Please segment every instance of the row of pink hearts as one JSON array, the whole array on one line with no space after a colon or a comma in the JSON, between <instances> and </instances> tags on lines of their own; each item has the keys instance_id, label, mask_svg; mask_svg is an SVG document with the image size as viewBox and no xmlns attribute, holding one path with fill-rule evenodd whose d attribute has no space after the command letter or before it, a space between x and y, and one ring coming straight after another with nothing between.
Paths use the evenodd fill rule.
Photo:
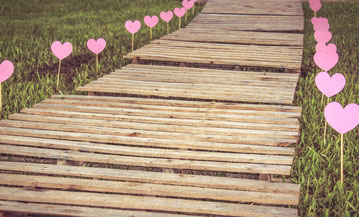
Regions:
<instances>
[{"instance_id":1,"label":"row of pink hearts","mask_svg":"<svg viewBox=\"0 0 359 217\"><path fill-rule=\"evenodd\" d=\"M337 73L331 77L327 71L333 68L338 63L339 57L337 53L337 48L335 44L325 44L331 40L332 35L329 31L330 26L327 18L318 17L320 18L313 17L311 21L315 30L314 37L317 42L316 48L316 52L314 56L314 61L318 67L325 71L316 74L315 82L317 87L328 98L337 94L345 87L346 80L343 74ZM355 128L359 123L359 106L353 102L344 108L337 102L331 102L325 107L324 114L326 120L331 127L341 134L345 134Z\"/></svg>"},{"instance_id":2,"label":"row of pink hearts","mask_svg":"<svg viewBox=\"0 0 359 217\"><path fill-rule=\"evenodd\" d=\"M70 42L66 42L62 45L60 41L56 41L51 44L51 49L53 53L57 58L61 60L65 58L71 54L73 49L73 47L71 43ZM4 82L5 81L13 74L14 68L14 67L11 61L7 60L4 60L0 65L0 83ZM100 38L96 40L90 38L87 42L87 45L88 49L97 55L103 51L106 45L106 41L102 38Z\"/></svg>"},{"instance_id":3,"label":"row of pink hearts","mask_svg":"<svg viewBox=\"0 0 359 217\"><path fill-rule=\"evenodd\" d=\"M194 5L194 3L198 0L184 0L182 3L183 7L181 8L175 8L174 10L174 14L178 17L180 18L184 16L187 10L191 9ZM141 27L141 22L137 20L133 21L129 20L125 22L125 27L129 33L135 34ZM144 17L144 23L150 28L152 28L156 26L159 20L157 16L155 15L151 17L151 16L148 15ZM162 11L160 14L161 19L167 23L173 18L173 12L171 11Z\"/></svg>"}]
</instances>

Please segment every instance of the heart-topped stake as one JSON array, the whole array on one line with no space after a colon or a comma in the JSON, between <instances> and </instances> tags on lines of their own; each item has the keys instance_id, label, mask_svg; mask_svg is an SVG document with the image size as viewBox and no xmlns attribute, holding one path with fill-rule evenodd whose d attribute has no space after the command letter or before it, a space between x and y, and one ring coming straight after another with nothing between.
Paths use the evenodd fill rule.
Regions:
<instances>
[{"instance_id":1,"label":"heart-topped stake","mask_svg":"<svg viewBox=\"0 0 359 217\"><path fill-rule=\"evenodd\" d=\"M169 22L173 17L173 12L171 11L166 11L168 12L162 11L160 14L161 19L165 21L167 24L167 34L169 34Z\"/></svg>"},{"instance_id":2,"label":"heart-topped stake","mask_svg":"<svg viewBox=\"0 0 359 217\"><path fill-rule=\"evenodd\" d=\"M314 17L316 17L316 13L321 7L322 6L320 1L309 1L310 8L312 9L314 13Z\"/></svg>"},{"instance_id":3,"label":"heart-topped stake","mask_svg":"<svg viewBox=\"0 0 359 217\"><path fill-rule=\"evenodd\" d=\"M5 81L12 75L14 70L14 66L11 61L7 60L4 60L0 65L0 112L2 109L2 89L1 84Z\"/></svg>"},{"instance_id":4,"label":"heart-topped stake","mask_svg":"<svg viewBox=\"0 0 359 217\"><path fill-rule=\"evenodd\" d=\"M128 20L127 22L126 20L125 27L129 33L130 32L132 35L132 52L134 48L134 34L141 28L141 24L140 21L136 20L133 22L130 20Z\"/></svg>"},{"instance_id":5,"label":"heart-topped stake","mask_svg":"<svg viewBox=\"0 0 359 217\"><path fill-rule=\"evenodd\" d=\"M320 18L313 17L311 20L311 21L313 25L314 30L317 31L319 30L324 31L328 31L330 27L329 23L327 18L319 17Z\"/></svg>"},{"instance_id":6,"label":"heart-topped stake","mask_svg":"<svg viewBox=\"0 0 359 217\"><path fill-rule=\"evenodd\" d=\"M186 11L186 9L182 7L183 8L175 8L174 11L175 15L179 18L179 28L181 28L181 17L183 17L185 15Z\"/></svg>"},{"instance_id":7,"label":"heart-topped stake","mask_svg":"<svg viewBox=\"0 0 359 217\"><path fill-rule=\"evenodd\" d=\"M150 41L152 41L152 28L157 25L158 21L158 17L156 16L152 16L152 17L147 15L147 16L144 17L144 21L147 26L150 27Z\"/></svg>"},{"instance_id":8,"label":"heart-topped stake","mask_svg":"<svg viewBox=\"0 0 359 217\"><path fill-rule=\"evenodd\" d=\"M326 72L321 72L319 73L318 73L315 79L316 86L318 87L318 88L325 96L330 97L331 97L337 94L345 87L346 81L346 80L343 74L339 73L337 73L332 76L331 76Z\"/></svg>"},{"instance_id":9,"label":"heart-topped stake","mask_svg":"<svg viewBox=\"0 0 359 217\"><path fill-rule=\"evenodd\" d=\"M337 49L336 45L331 43L331 44L326 45L325 43L317 43L316 48L315 46L316 52L324 52L328 53L329 52L335 52L336 54Z\"/></svg>"},{"instance_id":10,"label":"heart-topped stake","mask_svg":"<svg viewBox=\"0 0 359 217\"><path fill-rule=\"evenodd\" d=\"M318 67L325 71L327 71L333 68L337 63L339 59L338 53L330 51L332 52L317 52L314 56L314 61Z\"/></svg>"},{"instance_id":11,"label":"heart-topped stake","mask_svg":"<svg viewBox=\"0 0 359 217\"><path fill-rule=\"evenodd\" d=\"M70 42L66 42L63 44L62 45L60 41L56 41L52 43L51 48L52 51L54 55L58 58L59 58L59 64L57 80L56 90L60 90L58 88L60 75L61 63L62 59L66 58L68 56L72 53L73 47L71 43Z\"/></svg>"},{"instance_id":12,"label":"heart-topped stake","mask_svg":"<svg viewBox=\"0 0 359 217\"><path fill-rule=\"evenodd\" d=\"M185 16L186 14L185 19L186 24L187 22L187 10L188 10L192 8L193 8L194 4L195 3L191 0L183 0L182 3L182 4L186 11L185 12Z\"/></svg>"},{"instance_id":13,"label":"heart-topped stake","mask_svg":"<svg viewBox=\"0 0 359 217\"><path fill-rule=\"evenodd\" d=\"M324 115L326 119L326 120L332 128L341 134L341 184L343 184L344 179L343 181L344 176L343 171L343 134L344 134L350 131L356 127L359 123L359 108L358 104L352 103L348 105L343 109L344 108L340 104L336 102L332 102L327 105L324 111Z\"/></svg>"},{"instance_id":14,"label":"heart-topped stake","mask_svg":"<svg viewBox=\"0 0 359 217\"><path fill-rule=\"evenodd\" d=\"M314 35L315 40L319 43L325 43L329 42L332 37L332 34L330 33L332 32L319 30L315 32Z\"/></svg>"},{"instance_id":15,"label":"heart-topped stake","mask_svg":"<svg viewBox=\"0 0 359 217\"><path fill-rule=\"evenodd\" d=\"M98 64L98 54L102 52L104 49L106 45L106 41L102 38L100 38L96 40L92 39L89 39L87 42L87 46L89 50L96 54L96 71L98 72L99 65Z\"/></svg>"}]
</instances>

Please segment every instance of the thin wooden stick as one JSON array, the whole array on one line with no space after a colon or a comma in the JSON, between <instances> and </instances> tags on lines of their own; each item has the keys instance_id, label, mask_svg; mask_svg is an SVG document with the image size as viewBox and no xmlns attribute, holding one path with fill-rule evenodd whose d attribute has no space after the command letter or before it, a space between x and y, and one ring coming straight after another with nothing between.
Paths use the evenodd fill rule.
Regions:
<instances>
[{"instance_id":1,"label":"thin wooden stick","mask_svg":"<svg viewBox=\"0 0 359 217\"><path fill-rule=\"evenodd\" d=\"M167 34L169 34L169 23L167 21Z\"/></svg>"},{"instance_id":2,"label":"thin wooden stick","mask_svg":"<svg viewBox=\"0 0 359 217\"><path fill-rule=\"evenodd\" d=\"M181 27L181 17L179 17L179 30Z\"/></svg>"},{"instance_id":3,"label":"thin wooden stick","mask_svg":"<svg viewBox=\"0 0 359 217\"><path fill-rule=\"evenodd\" d=\"M343 186L343 175L344 177L343 170L343 134L341 134L341 183Z\"/></svg>"},{"instance_id":4,"label":"thin wooden stick","mask_svg":"<svg viewBox=\"0 0 359 217\"><path fill-rule=\"evenodd\" d=\"M98 66L99 68L98 59L98 54L96 54L96 71L98 74Z\"/></svg>"},{"instance_id":5,"label":"thin wooden stick","mask_svg":"<svg viewBox=\"0 0 359 217\"><path fill-rule=\"evenodd\" d=\"M192 8L192 15L194 15L195 3Z\"/></svg>"},{"instance_id":6,"label":"thin wooden stick","mask_svg":"<svg viewBox=\"0 0 359 217\"><path fill-rule=\"evenodd\" d=\"M152 28L150 28L150 41L152 41Z\"/></svg>"},{"instance_id":7,"label":"thin wooden stick","mask_svg":"<svg viewBox=\"0 0 359 217\"><path fill-rule=\"evenodd\" d=\"M187 11L186 9L185 16L185 23L187 23Z\"/></svg>"},{"instance_id":8,"label":"thin wooden stick","mask_svg":"<svg viewBox=\"0 0 359 217\"><path fill-rule=\"evenodd\" d=\"M0 84L0 111L2 111L2 92L1 81Z\"/></svg>"},{"instance_id":9,"label":"thin wooden stick","mask_svg":"<svg viewBox=\"0 0 359 217\"><path fill-rule=\"evenodd\" d=\"M59 63L58 74L57 79L57 83L56 90L58 91L59 80L60 74L61 63L61 59L60 58Z\"/></svg>"},{"instance_id":10,"label":"thin wooden stick","mask_svg":"<svg viewBox=\"0 0 359 217\"><path fill-rule=\"evenodd\" d=\"M326 132L327 126L327 122L325 119L325 123L324 136L324 141L326 141ZM329 97L327 97L327 105L329 102Z\"/></svg>"},{"instance_id":11,"label":"thin wooden stick","mask_svg":"<svg viewBox=\"0 0 359 217\"><path fill-rule=\"evenodd\" d=\"M324 95L322 92L321 105L322 106L323 105L323 101Z\"/></svg>"},{"instance_id":12,"label":"thin wooden stick","mask_svg":"<svg viewBox=\"0 0 359 217\"><path fill-rule=\"evenodd\" d=\"M132 34L132 52L134 48L134 34Z\"/></svg>"},{"instance_id":13,"label":"thin wooden stick","mask_svg":"<svg viewBox=\"0 0 359 217\"><path fill-rule=\"evenodd\" d=\"M314 10L314 17L316 17L316 12Z\"/></svg>"}]
</instances>

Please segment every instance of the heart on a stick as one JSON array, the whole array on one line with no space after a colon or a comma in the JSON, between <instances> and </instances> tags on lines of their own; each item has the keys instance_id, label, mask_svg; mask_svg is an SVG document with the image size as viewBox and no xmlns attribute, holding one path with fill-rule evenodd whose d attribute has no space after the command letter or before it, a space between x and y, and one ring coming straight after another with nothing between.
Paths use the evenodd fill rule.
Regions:
<instances>
[{"instance_id":1,"label":"heart on a stick","mask_svg":"<svg viewBox=\"0 0 359 217\"><path fill-rule=\"evenodd\" d=\"M56 41L52 43L51 48L51 49L53 53L57 58L61 60L65 58L71 54L73 49L73 47L71 43L70 42L66 42L63 44L62 45L60 41Z\"/></svg>"},{"instance_id":2,"label":"heart on a stick","mask_svg":"<svg viewBox=\"0 0 359 217\"><path fill-rule=\"evenodd\" d=\"M332 34L330 33L332 32L319 30L315 32L314 35L315 40L319 43L325 43L329 42L332 37Z\"/></svg>"},{"instance_id":3,"label":"heart on a stick","mask_svg":"<svg viewBox=\"0 0 359 217\"><path fill-rule=\"evenodd\" d=\"M167 23L173 18L173 13L172 11L168 11L166 12L164 11L160 13L160 15L161 19Z\"/></svg>"},{"instance_id":4,"label":"heart on a stick","mask_svg":"<svg viewBox=\"0 0 359 217\"><path fill-rule=\"evenodd\" d=\"M343 109L343 107L337 102L330 102L326 107L324 111L324 115L326 119L326 120L331 127L341 134L344 134L350 131L356 127L359 123L359 107L356 103L352 103L348 105Z\"/></svg>"},{"instance_id":5,"label":"heart on a stick","mask_svg":"<svg viewBox=\"0 0 359 217\"><path fill-rule=\"evenodd\" d=\"M96 40L93 39L89 39L87 42L87 46L89 50L96 54L97 54L101 53L104 49L106 45L106 41L102 38L100 38Z\"/></svg>"},{"instance_id":6,"label":"heart on a stick","mask_svg":"<svg viewBox=\"0 0 359 217\"><path fill-rule=\"evenodd\" d=\"M327 44L323 43L319 42L321 43L317 43L316 48L315 46L316 52L336 52L337 50L337 49L336 45L331 43L332 44L325 45Z\"/></svg>"},{"instance_id":7,"label":"heart on a stick","mask_svg":"<svg viewBox=\"0 0 359 217\"><path fill-rule=\"evenodd\" d=\"M174 11L175 15L180 18L184 16L186 12L186 9L182 7L183 8L175 8Z\"/></svg>"},{"instance_id":8,"label":"heart on a stick","mask_svg":"<svg viewBox=\"0 0 359 217\"><path fill-rule=\"evenodd\" d=\"M135 34L141 27L141 25L140 21L136 20L133 22L130 20L128 20L127 22L126 20L125 27L129 33L130 32L131 34Z\"/></svg>"},{"instance_id":9,"label":"heart on a stick","mask_svg":"<svg viewBox=\"0 0 359 217\"><path fill-rule=\"evenodd\" d=\"M317 2L311 2L313 3L309 2L310 4L310 8L314 11L316 12L320 9L322 5L321 5L320 1L315 1Z\"/></svg>"},{"instance_id":10,"label":"heart on a stick","mask_svg":"<svg viewBox=\"0 0 359 217\"><path fill-rule=\"evenodd\" d=\"M328 31L330 27L329 23L327 18L320 17L318 18L312 18L312 23L315 31L321 30L322 31Z\"/></svg>"},{"instance_id":11,"label":"heart on a stick","mask_svg":"<svg viewBox=\"0 0 359 217\"><path fill-rule=\"evenodd\" d=\"M337 63L339 59L339 57L337 53L335 52L317 52L314 56L314 61L316 65L320 68L325 71L327 71L333 68Z\"/></svg>"},{"instance_id":12,"label":"heart on a stick","mask_svg":"<svg viewBox=\"0 0 359 217\"><path fill-rule=\"evenodd\" d=\"M187 10L191 9L194 5L194 2L192 1L187 0L183 0L182 3L183 7Z\"/></svg>"},{"instance_id":13,"label":"heart on a stick","mask_svg":"<svg viewBox=\"0 0 359 217\"><path fill-rule=\"evenodd\" d=\"M332 76L331 76L326 72L322 72L318 73L315 79L315 81L316 85L321 92L326 96L329 97L333 96L337 94L345 87L346 81L345 77L341 73L337 73Z\"/></svg>"},{"instance_id":14,"label":"heart on a stick","mask_svg":"<svg viewBox=\"0 0 359 217\"><path fill-rule=\"evenodd\" d=\"M157 25L158 21L158 17L156 16L152 16L152 17L147 15L147 16L144 17L144 21L147 26L151 28L152 28Z\"/></svg>"},{"instance_id":15,"label":"heart on a stick","mask_svg":"<svg viewBox=\"0 0 359 217\"><path fill-rule=\"evenodd\" d=\"M0 65L0 83L1 83L5 81L13 74L14 68L13 63L8 60L4 60Z\"/></svg>"}]
</instances>

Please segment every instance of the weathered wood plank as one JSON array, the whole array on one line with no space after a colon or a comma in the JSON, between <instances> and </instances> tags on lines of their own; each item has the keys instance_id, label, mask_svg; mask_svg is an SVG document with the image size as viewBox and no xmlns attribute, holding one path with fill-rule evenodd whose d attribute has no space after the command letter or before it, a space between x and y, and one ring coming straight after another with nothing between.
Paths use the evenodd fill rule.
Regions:
<instances>
[{"instance_id":1,"label":"weathered wood plank","mask_svg":"<svg viewBox=\"0 0 359 217\"><path fill-rule=\"evenodd\" d=\"M197 170L218 171L233 172L244 173L261 174L259 173L267 174L290 175L291 166L281 165L262 164L244 163L215 162L207 161L185 160L159 158L123 156L117 155L99 154L80 152L68 150L61 150L26 147L22 147L19 150L17 146L5 145L0 145L0 153L5 154L46 158L55 159L76 161L111 164L118 165L124 165L148 167L168 168L187 169Z\"/></svg>"},{"instance_id":2,"label":"weathered wood plank","mask_svg":"<svg viewBox=\"0 0 359 217\"><path fill-rule=\"evenodd\" d=\"M243 162L269 164L288 165L292 165L293 156L285 156L254 154L223 153L219 152L191 151L151 148L143 148L113 145L93 143L78 142L36 138L27 137L2 135L0 139L0 143L12 145L20 145L36 147L50 148L95 153L114 154L134 156L154 157L163 158L199 160L210 161L237 162Z\"/></svg>"},{"instance_id":3,"label":"weathered wood plank","mask_svg":"<svg viewBox=\"0 0 359 217\"><path fill-rule=\"evenodd\" d=\"M153 217L187 217L193 215L185 215L162 213L157 212L139 211L135 211L123 210L104 208L96 208L85 206L58 205L52 204L43 204L27 202L10 201L6 201L0 200L0 210L8 212L25 213L30 214L47 215L72 216L89 217L110 216L133 217L140 217L144 216Z\"/></svg>"},{"instance_id":4,"label":"weathered wood plank","mask_svg":"<svg viewBox=\"0 0 359 217\"><path fill-rule=\"evenodd\" d=\"M277 193L270 193L228 190L220 189L212 189L195 187L162 185L158 184L151 184L127 182L94 180L89 179L69 178L44 176L22 175L0 174L0 184L5 185L23 186L53 189L71 190L95 192L106 193L137 194L142 195L184 198L199 199L207 199L223 201L238 202L250 202L262 204L287 205L298 205L298 196L296 195Z\"/></svg>"},{"instance_id":5,"label":"weathered wood plank","mask_svg":"<svg viewBox=\"0 0 359 217\"><path fill-rule=\"evenodd\" d=\"M35 173L37 174L66 176L88 178L94 178L107 180L128 181L147 183L159 184L176 185L220 189L239 190L248 191L291 194L299 196L299 185L288 183L271 183L258 180L210 176L199 175L177 174L172 174L156 172L129 170L88 167L82 167L59 165L44 164L26 163L1 161L0 166L0 170Z\"/></svg>"},{"instance_id":6,"label":"weathered wood plank","mask_svg":"<svg viewBox=\"0 0 359 217\"><path fill-rule=\"evenodd\" d=\"M8 187L0 187L0 199L5 200L17 200L44 203L52 203L72 205L80 205L104 207L146 210L154 210L178 212L210 214L232 216L286 216L297 216L297 210L293 209L276 207L225 203L218 202L200 201L178 199L174 199L154 197L107 194L80 192L76 192L48 190L35 191L24 189Z\"/></svg>"}]
</instances>

